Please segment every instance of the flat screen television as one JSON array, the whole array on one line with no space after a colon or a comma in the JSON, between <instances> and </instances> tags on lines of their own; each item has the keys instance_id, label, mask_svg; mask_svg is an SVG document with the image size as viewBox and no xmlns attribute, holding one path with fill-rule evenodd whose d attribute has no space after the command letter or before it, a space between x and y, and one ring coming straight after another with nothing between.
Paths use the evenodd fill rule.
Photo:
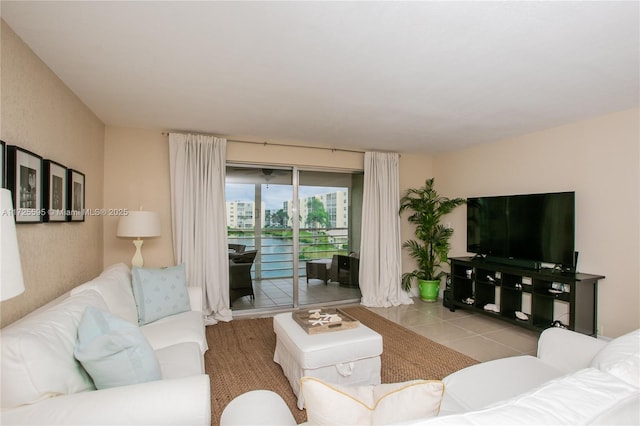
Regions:
<instances>
[{"instance_id":1,"label":"flat screen television","mask_svg":"<svg viewBox=\"0 0 640 426\"><path fill-rule=\"evenodd\" d=\"M467 251L487 257L494 261L509 260L523 261L524 266L539 267L541 263L549 263L564 270L575 270L575 192L560 192L536 194L478 197L467 198Z\"/></svg>"}]
</instances>

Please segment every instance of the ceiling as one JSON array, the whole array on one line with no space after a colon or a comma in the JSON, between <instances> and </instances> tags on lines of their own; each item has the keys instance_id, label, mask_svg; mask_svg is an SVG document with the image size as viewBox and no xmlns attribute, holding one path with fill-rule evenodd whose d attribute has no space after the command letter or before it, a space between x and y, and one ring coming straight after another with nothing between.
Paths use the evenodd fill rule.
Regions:
<instances>
[{"instance_id":1,"label":"ceiling","mask_svg":"<svg viewBox=\"0 0 640 426\"><path fill-rule=\"evenodd\" d=\"M1 17L106 125L208 133L243 140L370 150L435 153L506 138L639 106L640 3L636 1L525 2L441 1L405 2L340 2L104 1L1 1Z\"/></svg>"}]
</instances>

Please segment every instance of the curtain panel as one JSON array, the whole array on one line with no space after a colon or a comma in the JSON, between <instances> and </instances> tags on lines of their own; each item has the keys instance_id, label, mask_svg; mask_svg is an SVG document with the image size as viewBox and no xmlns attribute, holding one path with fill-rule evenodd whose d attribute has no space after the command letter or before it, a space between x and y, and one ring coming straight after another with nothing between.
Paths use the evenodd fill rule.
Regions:
<instances>
[{"instance_id":1,"label":"curtain panel","mask_svg":"<svg viewBox=\"0 0 640 426\"><path fill-rule=\"evenodd\" d=\"M172 225L173 243L176 264L184 263L189 285L201 287L203 294L203 311L207 325L219 321L230 321L232 317L229 301L228 259L225 196L226 139L203 135L169 133Z\"/></svg>"},{"instance_id":2,"label":"curtain panel","mask_svg":"<svg viewBox=\"0 0 640 426\"><path fill-rule=\"evenodd\" d=\"M362 294L361 304L370 307L386 307L413 303L408 293L401 289L401 246L399 204L399 153L366 152L364 162L364 184L361 251L360 285Z\"/></svg>"}]
</instances>

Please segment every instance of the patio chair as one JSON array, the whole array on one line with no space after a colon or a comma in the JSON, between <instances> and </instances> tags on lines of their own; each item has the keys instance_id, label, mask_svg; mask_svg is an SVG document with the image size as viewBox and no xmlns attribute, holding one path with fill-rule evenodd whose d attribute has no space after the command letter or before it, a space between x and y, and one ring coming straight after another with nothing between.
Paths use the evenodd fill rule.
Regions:
<instances>
[{"instance_id":1,"label":"patio chair","mask_svg":"<svg viewBox=\"0 0 640 426\"><path fill-rule=\"evenodd\" d=\"M309 279L319 279L324 281L325 285L328 285L329 277L329 271L332 260L330 259L316 259L314 260L308 260L306 263L306 278L307 286L309 283Z\"/></svg>"},{"instance_id":2,"label":"patio chair","mask_svg":"<svg viewBox=\"0 0 640 426\"><path fill-rule=\"evenodd\" d=\"M237 254L229 258L229 286L230 306L232 306L232 302L239 298L247 295L251 297L251 299L255 299L255 295L253 289L251 274L251 268L257 254L257 250L253 250Z\"/></svg>"},{"instance_id":3,"label":"patio chair","mask_svg":"<svg viewBox=\"0 0 640 426\"><path fill-rule=\"evenodd\" d=\"M233 244L229 243L228 245L228 249L232 251L234 252L232 253L241 253L245 252L246 246L247 245L237 244Z\"/></svg>"}]
</instances>

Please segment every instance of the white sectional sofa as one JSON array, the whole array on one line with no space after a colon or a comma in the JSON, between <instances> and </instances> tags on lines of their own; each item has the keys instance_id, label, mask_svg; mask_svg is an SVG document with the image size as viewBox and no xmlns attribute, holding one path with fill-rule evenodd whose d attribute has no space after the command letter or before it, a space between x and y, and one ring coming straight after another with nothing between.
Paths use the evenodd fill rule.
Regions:
<instances>
[{"instance_id":1,"label":"white sectional sofa","mask_svg":"<svg viewBox=\"0 0 640 426\"><path fill-rule=\"evenodd\" d=\"M165 317L141 326L140 330L152 348L160 367L161 379L117 387L96 390L93 381L73 355L78 339L78 326L87 306L92 306L138 326L138 313L132 289L131 270L124 263L107 267L100 276L80 286L0 331L1 353L1 400L0 425L32 424L65 425L131 425L136 424L159 425L210 425L210 381L204 370L204 353L208 350L202 313L202 297L199 289L188 287L190 310Z\"/></svg>"},{"instance_id":2,"label":"white sectional sofa","mask_svg":"<svg viewBox=\"0 0 640 426\"><path fill-rule=\"evenodd\" d=\"M595 424L600 425L640 425L640 329L608 342L559 328L544 330L539 340L537 357L523 356L500 359L475 365L456 372L443 379L445 385L439 416L415 419L400 423L408 425L561 425ZM271 391L257 390L239 396L226 407L221 418L221 425L261 424L295 425L295 421L283 400Z\"/></svg>"}]
</instances>

